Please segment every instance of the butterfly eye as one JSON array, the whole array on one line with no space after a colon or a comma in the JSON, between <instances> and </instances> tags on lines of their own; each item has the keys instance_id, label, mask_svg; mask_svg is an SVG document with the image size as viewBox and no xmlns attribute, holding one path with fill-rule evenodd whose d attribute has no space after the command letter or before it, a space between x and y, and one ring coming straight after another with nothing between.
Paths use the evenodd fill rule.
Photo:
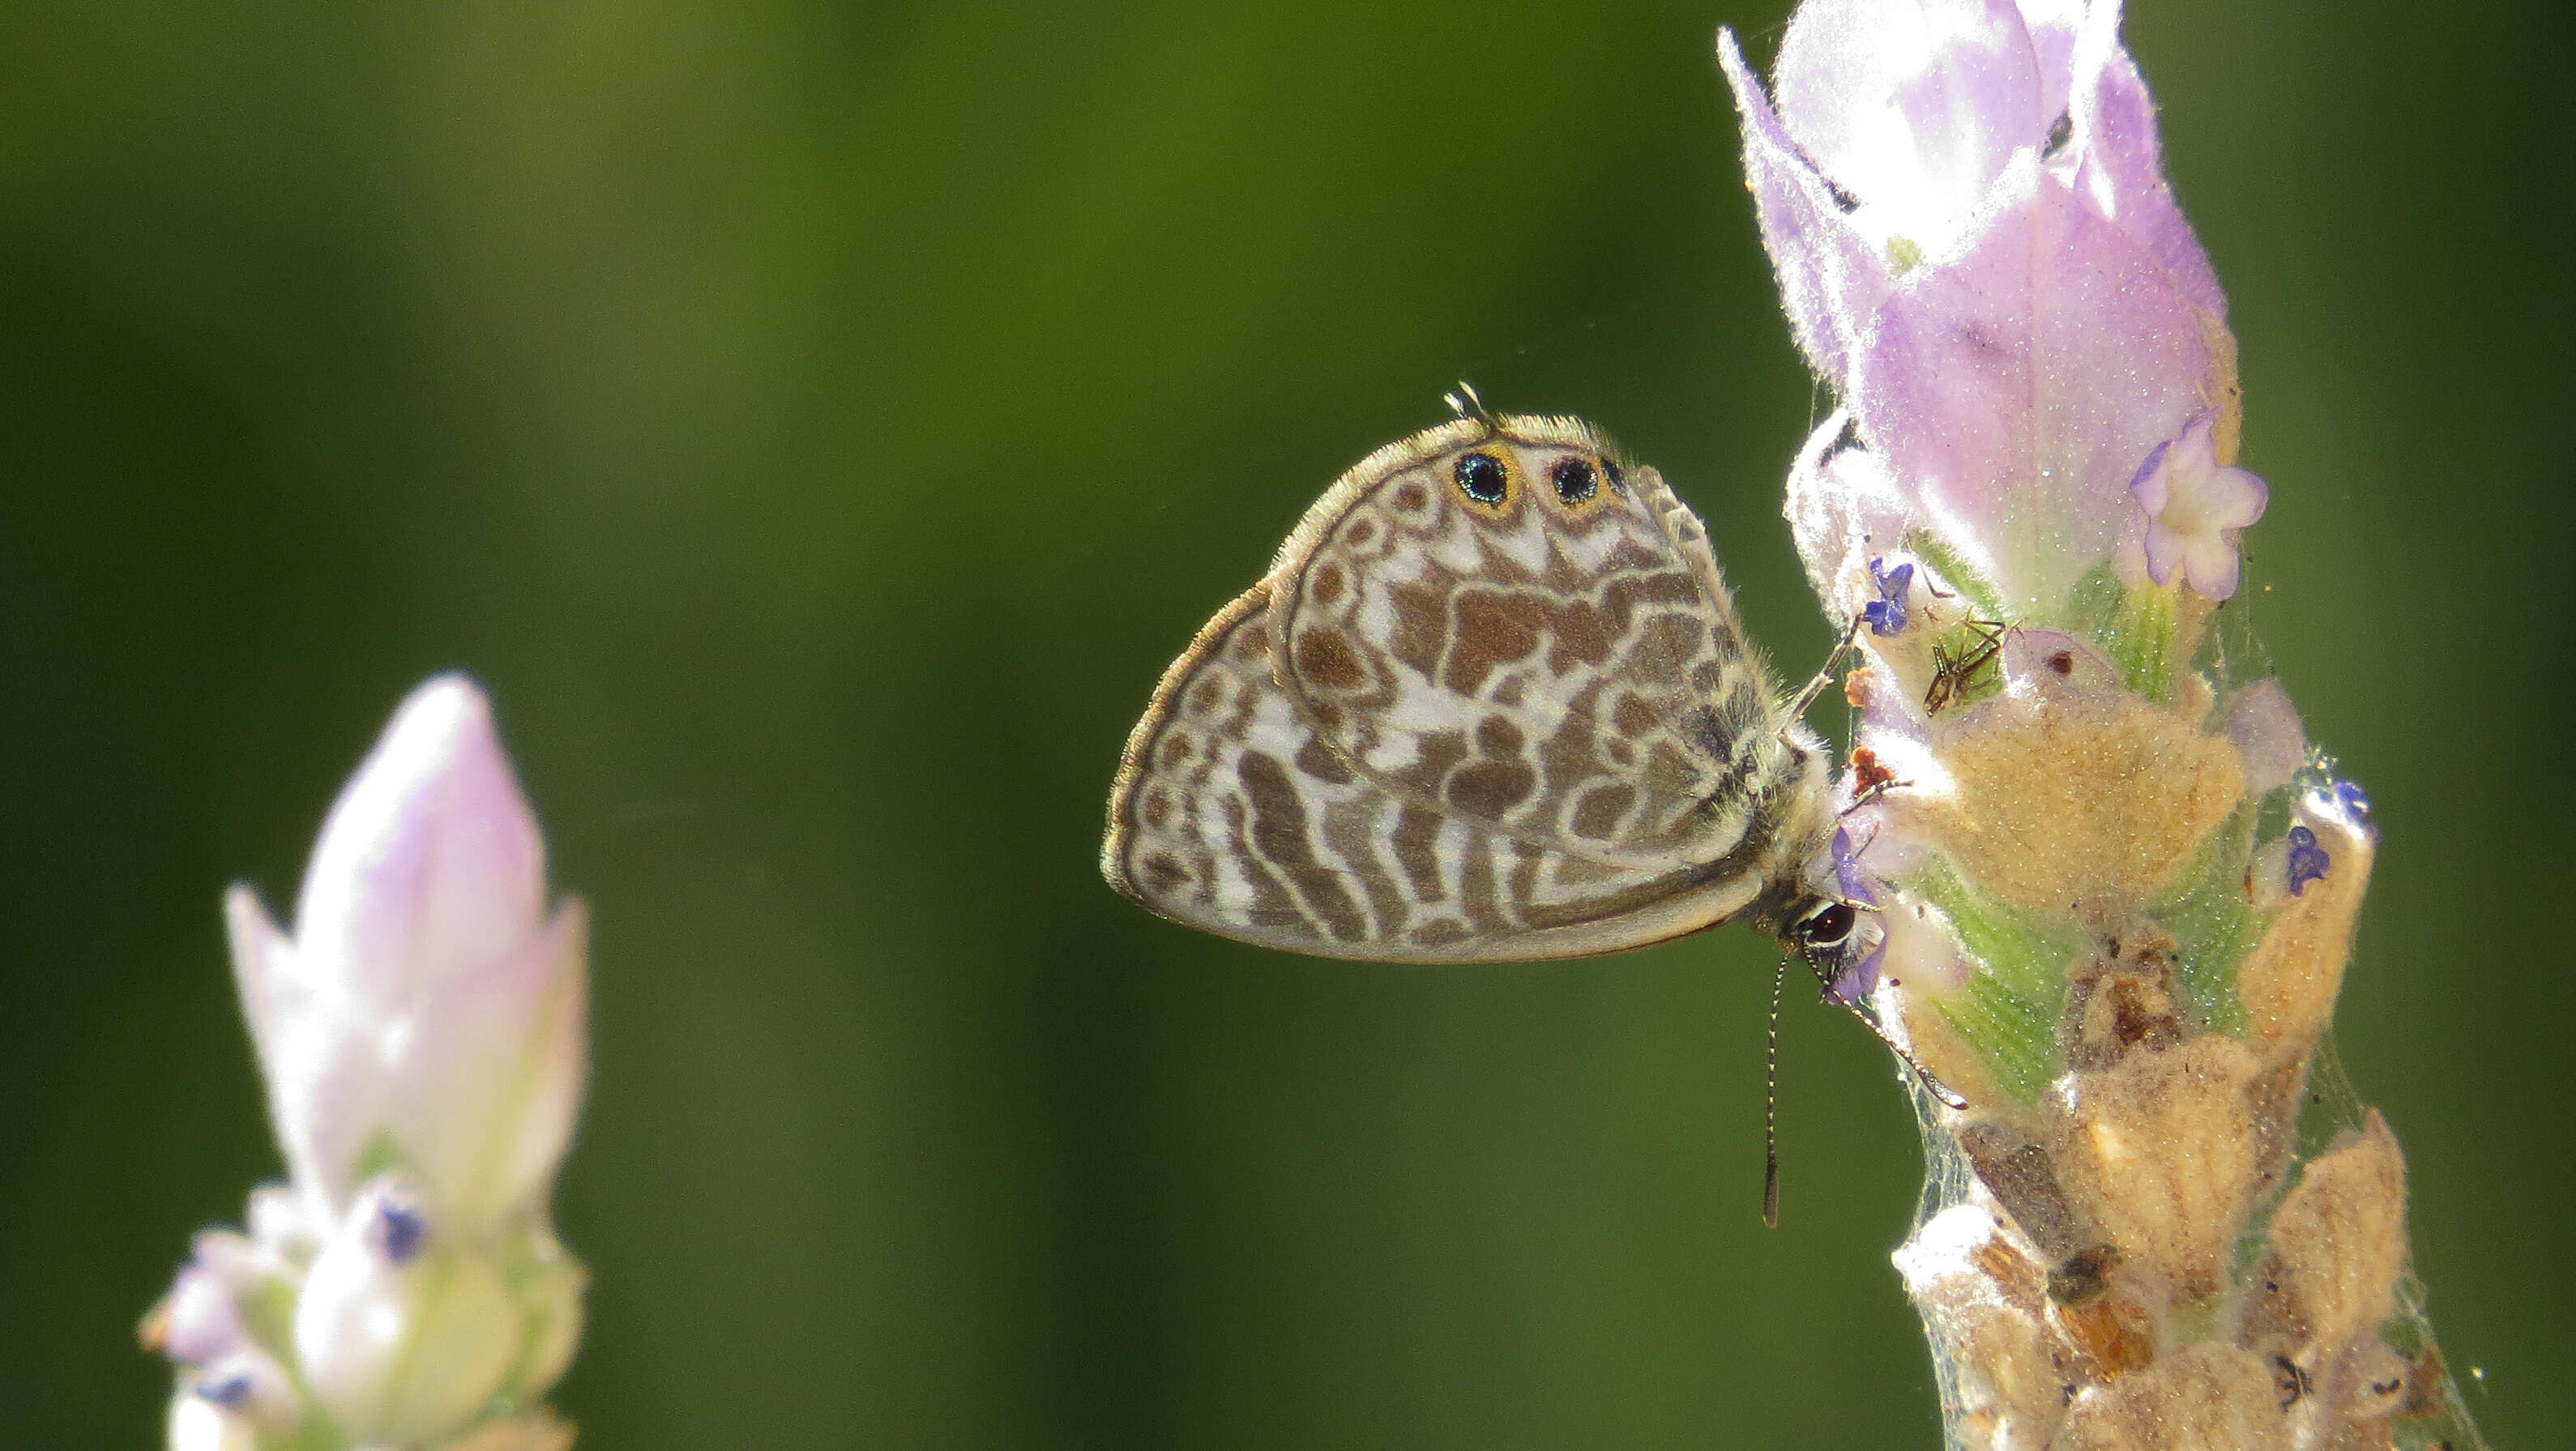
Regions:
<instances>
[{"instance_id":1,"label":"butterfly eye","mask_svg":"<svg viewBox=\"0 0 2576 1451\"><path fill-rule=\"evenodd\" d=\"M1463 456L1456 461L1453 470L1455 480L1462 493L1475 502L1490 506L1500 506L1507 493L1508 472L1502 461L1490 453L1474 452Z\"/></svg>"},{"instance_id":2,"label":"butterfly eye","mask_svg":"<svg viewBox=\"0 0 2576 1451\"><path fill-rule=\"evenodd\" d=\"M1591 461L1578 455L1570 455L1559 460L1551 469L1551 478L1561 501L1570 508L1592 500L1597 491L1599 476Z\"/></svg>"},{"instance_id":3,"label":"butterfly eye","mask_svg":"<svg viewBox=\"0 0 2576 1451\"><path fill-rule=\"evenodd\" d=\"M1850 904L1836 901L1822 904L1799 921L1793 929L1801 945L1808 948L1827 949L1838 946L1849 938L1857 923L1857 912Z\"/></svg>"}]
</instances>

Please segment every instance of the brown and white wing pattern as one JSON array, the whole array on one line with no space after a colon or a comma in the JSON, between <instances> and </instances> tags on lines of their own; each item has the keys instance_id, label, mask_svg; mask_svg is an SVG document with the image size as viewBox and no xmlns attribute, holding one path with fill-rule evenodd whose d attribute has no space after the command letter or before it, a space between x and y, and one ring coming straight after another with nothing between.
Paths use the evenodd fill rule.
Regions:
<instances>
[{"instance_id":1,"label":"brown and white wing pattern","mask_svg":"<svg viewBox=\"0 0 2576 1451\"><path fill-rule=\"evenodd\" d=\"M1601 438L1573 419L1464 419L1383 451L1347 476L1311 510L1274 567L1271 624L1279 681L1336 752L1393 791L1523 841L1658 877L1758 853L1764 791L1784 775L1781 710L1769 675L1747 645L1700 524L1650 469L1623 470Z\"/></svg>"},{"instance_id":2,"label":"brown and white wing pattern","mask_svg":"<svg viewBox=\"0 0 2576 1451\"><path fill-rule=\"evenodd\" d=\"M1111 884L1149 909L1187 925L1274 948L1329 956L1420 962L1496 961L1578 956L1640 946L1703 928L1740 907L1759 886L1705 869L1651 871L1517 837L1382 784L1335 749L1277 681L1272 662L1272 586L1265 582L1219 612L1168 672L1129 741L1112 796L1102 866Z\"/></svg>"}]
</instances>

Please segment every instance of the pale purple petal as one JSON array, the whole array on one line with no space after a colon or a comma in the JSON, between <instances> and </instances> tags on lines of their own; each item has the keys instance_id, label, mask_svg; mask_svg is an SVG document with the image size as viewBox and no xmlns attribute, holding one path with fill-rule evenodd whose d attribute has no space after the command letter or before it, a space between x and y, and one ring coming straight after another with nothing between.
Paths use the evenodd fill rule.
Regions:
<instances>
[{"instance_id":1,"label":"pale purple petal","mask_svg":"<svg viewBox=\"0 0 2576 1451\"><path fill-rule=\"evenodd\" d=\"M2268 505L2268 489L2257 475L2239 468L2225 467L2214 470L2202 484L2203 496L2202 508L2215 528L2240 529L2259 521Z\"/></svg>"},{"instance_id":2,"label":"pale purple petal","mask_svg":"<svg viewBox=\"0 0 2576 1451\"><path fill-rule=\"evenodd\" d=\"M2188 536L2156 524L2151 524L2143 541L2144 555L2149 576L2159 585L2170 584L2177 569L2185 563L2190 540Z\"/></svg>"},{"instance_id":3,"label":"pale purple petal","mask_svg":"<svg viewBox=\"0 0 2576 1451\"><path fill-rule=\"evenodd\" d=\"M379 1071L385 1083L385 1129L406 1153L440 1211L468 1229L493 1222L544 1194L569 1141L585 1081L587 918L580 901L566 902L548 928L507 955L440 985L400 1027L385 1034Z\"/></svg>"},{"instance_id":4,"label":"pale purple petal","mask_svg":"<svg viewBox=\"0 0 2576 1451\"><path fill-rule=\"evenodd\" d=\"M1787 133L1821 172L1860 202L1854 221L1877 239L1902 235L1930 254L1947 255L2014 153L2042 145L2053 113L2043 113L2046 84L2019 10L2010 0L1807 0L1791 19L1775 71L1774 94Z\"/></svg>"},{"instance_id":5,"label":"pale purple petal","mask_svg":"<svg viewBox=\"0 0 2576 1451\"><path fill-rule=\"evenodd\" d=\"M312 959L280 936L249 888L236 886L224 898L237 978L266 1084L272 1125L296 1188L314 1218L328 1219L347 1194L353 1159L378 1120L380 1090L370 1069L374 1051L366 1040L362 1009L339 974L316 970Z\"/></svg>"},{"instance_id":6,"label":"pale purple petal","mask_svg":"<svg viewBox=\"0 0 2576 1451\"><path fill-rule=\"evenodd\" d=\"M1893 285L1880 249L1851 224L1829 185L1787 135L1730 31L1720 30L1720 62L1733 91L1743 124L1747 183L1756 198L1758 220L1796 341L1817 371L1839 388L1845 388L1866 321Z\"/></svg>"},{"instance_id":7,"label":"pale purple petal","mask_svg":"<svg viewBox=\"0 0 2576 1451\"><path fill-rule=\"evenodd\" d=\"M156 1316L157 1346L173 1360L185 1363L203 1363L225 1356L245 1341L245 1331L238 1312L237 1295L258 1279L246 1241L237 1247L221 1241L241 1238L210 1231L197 1237L195 1256L180 1272Z\"/></svg>"},{"instance_id":8,"label":"pale purple petal","mask_svg":"<svg viewBox=\"0 0 2576 1451\"><path fill-rule=\"evenodd\" d=\"M498 741L484 696L467 678L451 675L434 678L409 696L331 811L308 868L298 905L296 940L308 972L331 972L353 993L377 1003L398 1004L418 990L505 953L538 928L545 905L544 847L538 829Z\"/></svg>"},{"instance_id":9,"label":"pale purple petal","mask_svg":"<svg viewBox=\"0 0 2576 1451\"><path fill-rule=\"evenodd\" d=\"M2081 157L2077 185L2091 206L2133 238L2158 262L2184 297L2214 320L2224 320L2227 305L2210 263L2164 179L2154 103L2134 62L2119 42L2121 7L2117 0L2096 0L2083 22L2073 54L2075 77L2069 104L2075 149Z\"/></svg>"},{"instance_id":10,"label":"pale purple petal","mask_svg":"<svg viewBox=\"0 0 2576 1451\"><path fill-rule=\"evenodd\" d=\"M2068 110L2078 36L2086 16L2085 0L2021 0L2019 8L2042 82L2038 111L2046 128Z\"/></svg>"},{"instance_id":11,"label":"pale purple petal","mask_svg":"<svg viewBox=\"0 0 2576 1451\"><path fill-rule=\"evenodd\" d=\"M329 1226L312 1218L307 1201L289 1186L270 1184L254 1189L248 1199L246 1220L250 1236L265 1259L273 1265L308 1258Z\"/></svg>"},{"instance_id":12,"label":"pale purple petal","mask_svg":"<svg viewBox=\"0 0 2576 1451\"><path fill-rule=\"evenodd\" d=\"M2236 691L2228 700L2224 716L2226 732L2237 750L2245 775L2248 795L2259 796L2286 784L2305 763L2309 745L2298 713L2277 679L2265 678Z\"/></svg>"},{"instance_id":13,"label":"pale purple petal","mask_svg":"<svg viewBox=\"0 0 2576 1451\"><path fill-rule=\"evenodd\" d=\"M2186 539L2181 555L2183 574L2190 588L2208 600L2221 601L2233 597L2240 582L2241 556L2234 540L2210 535L2197 535Z\"/></svg>"},{"instance_id":14,"label":"pale purple petal","mask_svg":"<svg viewBox=\"0 0 2576 1451\"><path fill-rule=\"evenodd\" d=\"M2128 491L2140 458L2205 407L2214 362L2187 302L2154 260L2024 156L1997 185L2007 209L1956 265L1925 270L1881 309L1874 341L1860 360L1856 409L1873 444L1883 447L1937 529L1995 583L2009 608L2043 613L2118 543L2132 507Z\"/></svg>"},{"instance_id":15,"label":"pale purple petal","mask_svg":"<svg viewBox=\"0 0 2576 1451\"><path fill-rule=\"evenodd\" d=\"M1879 454L1845 435L1851 426L1847 411L1836 411L1811 434L1791 469L1784 511L1818 597L1827 602L1839 627L1870 594L1867 561L1900 547L1910 520L1910 504Z\"/></svg>"}]
</instances>

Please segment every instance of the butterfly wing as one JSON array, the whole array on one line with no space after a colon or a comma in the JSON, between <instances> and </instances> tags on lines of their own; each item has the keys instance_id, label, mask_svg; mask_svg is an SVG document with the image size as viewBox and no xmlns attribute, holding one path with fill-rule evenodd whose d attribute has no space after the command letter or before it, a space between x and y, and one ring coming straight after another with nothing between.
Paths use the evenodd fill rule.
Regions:
<instances>
[{"instance_id":1,"label":"butterfly wing","mask_svg":"<svg viewBox=\"0 0 2576 1451\"><path fill-rule=\"evenodd\" d=\"M1423 962L1500 961L1579 956L1639 946L1704 928L1741 906L1752 889L1693 870L1653 872L1551 849L1389 790L1338 753L1277 680L1272 661L1272 585L1265 581L1218 613L1167 673L1128 743L1110 804L1102 870L1114 887L1155 912L1188 925L1260 945L1327 956Z\"/></svg>"},{"instance_id":2,"label":"butterfly wing","mask_svg":"<svg viewBox=\"0 0 2576 1451\"><path fill-rule=\"evenodd\" d=\"M1383 451L1351 473L1312 509L1274 567L1271 624L1279 683L1335 751L1391 792L1525 843L1655 878L1759 856L1768 793L1791 777L1775 685L1746 642L1701 525L1650 469L1622 470L1602 439L1573 419L1464 419Z\"/></svg>"}]
</instances>

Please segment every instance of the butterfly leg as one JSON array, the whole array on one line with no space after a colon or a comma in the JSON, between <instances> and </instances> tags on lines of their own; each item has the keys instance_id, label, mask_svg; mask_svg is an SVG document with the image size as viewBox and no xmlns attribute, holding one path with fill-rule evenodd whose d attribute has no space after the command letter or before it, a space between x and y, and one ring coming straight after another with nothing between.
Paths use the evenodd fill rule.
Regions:
<instances>
[{"instance_id":1,"label":"butterfly leg","mask_svg":"<svg viewBox=\"0 0 2576 1451\"><path fill-rule=\"evenodd\" d=\"M1844 656L1852 649L1864 621L1856 615L1820 671L1793 699L1786 711L1786 718L1793 723L1803 718L1806 711L1831 683Z\"/></svg>"},{"instance_id":2,"label":"butterfly leg","mask_svg":"<svg viewBox=\"0 0 2576 1451\"><path fill-rule=\"evenodd\" d=\"M1839 812L1839 816L1846 817L1876 802L1893 790L1909 786L1913 783L1891 779L1870 782Z\"/></svg>"}]
</instances>

